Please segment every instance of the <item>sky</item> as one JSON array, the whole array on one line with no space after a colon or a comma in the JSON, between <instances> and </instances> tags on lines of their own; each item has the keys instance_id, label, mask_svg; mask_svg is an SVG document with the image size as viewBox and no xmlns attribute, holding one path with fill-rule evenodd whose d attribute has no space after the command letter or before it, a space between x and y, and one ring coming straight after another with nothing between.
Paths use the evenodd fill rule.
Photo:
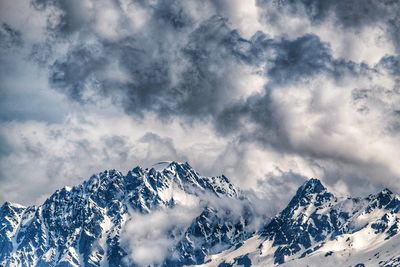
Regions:
<instances>
[{"instance_id":1,"label":"sky","mask_svg":"<svg viewBox=\"0 0 400 267\"><path fill-rule=\"evenodd\" d=\"M226 174L240 189L255 192L271 205L278 205L307 178L317 177L334 193L357 196L373 193L386 187L400 193L400 3L395 0L273 0L188 0L184 1L166 0L0 0L0 202L9 201L25 204L40 204L55 190L66 185L77 185L93 174L108 169L115 169L125 172L138 165L147 167L164 160L187 161L202 175Z\"/></svg>"}]
</instances>

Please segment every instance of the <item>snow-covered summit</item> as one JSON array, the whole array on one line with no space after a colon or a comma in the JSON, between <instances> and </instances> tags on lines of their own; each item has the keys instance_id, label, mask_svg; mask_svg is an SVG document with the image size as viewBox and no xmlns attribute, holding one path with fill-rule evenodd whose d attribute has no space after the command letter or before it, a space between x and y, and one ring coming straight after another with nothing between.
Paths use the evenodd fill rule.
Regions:
<instances>
[{"instance_id":1,"label":"snow-covered summit","mask_svg":"<svg viewBox=\"0 0 400 267\"><path fill-rule=\"evenodd\" d=\"M7 202L0 207L0 266L144 266L133 257L136 247L132 248L123 240L140 238L130 231L137 220L152 227L155 221L147 218L171 218L170 213L184 214L186 223L162 221L171 226L154 230L164 242L168 240L164 259L151 264L155 266L186 266L191 265L222 266L319 266L323 261L326 266L400 266L400 196L387 189L363 198L336 197L317 179L310 179L300 186L285 209L256 229L252 223L256 215L249 199L224 176L208 177L200 175L189 164L171 161L159 163L149 168L135 167L125 175L116 170L108 170L92 176L82 184L57 190L42 205L26 207Z\"/></svg>"},{"instance_id":2,"label":"snow-covered summit","mask_svg":"<svg viewBox=\"0 0 400 267\"><path fill-rule=\"evenodd\" d=\"M0 266L99 266L103 265L122 266L127 265L127 249L122 246L120 238L124 231L125 225L137 216L167 209L172 209L176 206L185 206L200 209L198 217L193 217L192 225L187 229L181 229L181 234L175 243L180 249L171 247L171 254L174 250L174 257L165 260L177 266L187 263L200 263L210 251L218 251L232 244L239 236L248 237L244 232L240 233L234 230L240 226L242 230L245 224L240 215L230 221L224 221L208 198L238 198L239 192L225 176L207 177L201 176L187 163L172 162L157 164L157 168L144 169L139 166L135 167L125 175L116 170L107 170L93 176L79 185L59 189L40 206L25 207L6 202L0 209ZM219 221L214 225L209 225L208 229L198 228L200 220L204 220L205 216L210 220ZM225 245L221 246L219 241L222 236L226 236ZM206 244L215 238L214 245ZM210 212L201 213L203 208ZM197 241L193 243L194 236Z\"/></svg>"},{"instance_id":3,"label":"snow-covered summit","mask_svg":"<svg viewBox=\"0 0 400 267\"><path fill-rule=\"evenodd\" d=\"M232 266L240 261L244 261L255 266L275 266L279 265L292 266L319 266L323 261L326 266L400 266L400 259L398 252L400 248L400 207L399 196L387 189L365 198L337 198L325 188L318 179L310 179L300 186L295 195L286 207L259 231L260 232L245 242L243 246L235 250L228 251L212 257L210 265Z\"/></svg>"}]
</instances>

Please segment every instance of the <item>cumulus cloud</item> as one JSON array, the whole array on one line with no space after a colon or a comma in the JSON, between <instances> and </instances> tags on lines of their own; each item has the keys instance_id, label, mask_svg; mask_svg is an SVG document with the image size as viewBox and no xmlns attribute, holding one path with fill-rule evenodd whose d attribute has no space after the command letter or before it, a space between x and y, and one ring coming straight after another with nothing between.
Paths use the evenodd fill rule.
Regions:
<instances>
[{"instance_id":1,"label":"cumulus cloud","mask_svg":"<svg viewBox=\"0 0 400 267\"><path fill-rule=\"evenodd\" d=\"M166 256L172 253L171 249L175 246L183 236L187 228L191 223L194 218L198 216L201 212L199 205L189 206L177 205L170 209L158 210L146 215L141 214L133 215L131 220L125 226L121 242L128 250L128 254L127 261L132 261L136 264L143 266L162 264Z\"/></svg>"},{"instance_id":2,"label":"cumulus cloud","mask_svg":"<svg viewBox=\"0 0 400 267\"><path fill-rule=\"evenodd\" d=\"M119 120L113 117L100 120L95 117L84 117L76 115L70 117L64 122L60 124L49 124L41 122L29 121L22 123L14 122L2 123L2 129L1 138L2 146L0 183L5 190L0 197L2 201L16 201L28 204L32 202L39 204L53 191L65 185L73 185L81 182L86 179L92 174L107 169L112 169L118 166L121 170L126 171L132 168L134 164L141 164L148 167L155 162L172 158L179 160L185 160L178 153L169 139L147 131L147 129L135 130L135 126L131 126L132 122L126 117ZM29 183L30 187L20 187L21 183ZM80 165L79 162L86 162Z\"/></svg>"},{"instance_id":3,"label":"cumulus cloud","mask_svg":"<svg viewBox=\"0 0 400 267\"><path fill-rule=\"evenodd\" d=\"M395 22L399 20L398 4L394 1L287 1L272 1L265 0L256 2L261 10L260 18L268 32L275 36L288 36L293 39L308 33L313 33L317 35L326 42L330 43L333 53L337 57L342 57L350 59L356 62L367 62L371 64L375 63L387 53L398 53L398 35L393 33L398 31L398 23Z\"/></svg>"},{"instance_id":4,"label":"cumulus cloud","mask_svg":"<svg viewBox=\"0 0 400 267\"><path fill-rule=\"evenodd\" d=\"M181 241L187 239L190 243L194 242L193 246L196 251L203 249L202 242L207 242L208 236L204 241L198 238L197 228L199 222L212 220L217 224L205 226L212 228L217 227L226 222L231 222L232 226L246 218L246 231L250 232L255 231L273 215L266 211L265 205L254 206L250 204L247 198L236 199L223 196L217 196L210 192L196 191L197 195L189 195L184 199L175 199L176 205L170 208L161 208L148 214L136 213L132 212L132 217L124 226L121 245L127 250L128 256L124 259L130 263L134 263L141 266L158 265L163 263L166 258L179 260L182 255L179 256L175 248L182 245ZM220 242L215 242L209 250L218 253L226 247ZM261 205L261 199L254 197L250 200L257 200Z\"/></svg>"},{"instance_id":5,"label":"cumulus cloud","mask_svg":"<svg viewBox=\"0 0 400 267\"><path fill-rule=\"evenodd\" d=\"M105 168L129 169L137 163L147 166L158 160L187 160L203 174L212 175L224 173L245 190L258 190L268 196L279 196L270 189L288 190L307 177L319 177L333 189L349 193L364 194L384 186L399 190L400 170L396 161L399 149L399 5L392 1L262 1L162 1L69 1L35 0L29 5L20 1L3 1L2 5L12 13L21 10L21 19L1 10L0 44L1 78L1 168L2 198L24 202L35 201L60 186L81 181L81 178L66 182L65 178L84 177ZM41 185L53 181L54 187L46 191ZM37 186L21 189L19 185L29 182Z\"/></svg>"}]
</instances>

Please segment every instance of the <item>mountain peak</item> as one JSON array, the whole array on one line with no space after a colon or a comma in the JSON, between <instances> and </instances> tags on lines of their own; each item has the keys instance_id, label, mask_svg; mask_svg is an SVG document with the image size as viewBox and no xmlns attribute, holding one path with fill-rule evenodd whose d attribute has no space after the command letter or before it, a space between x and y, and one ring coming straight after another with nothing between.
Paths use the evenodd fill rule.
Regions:
<instances>
[{"instance_id":1,"label":"mountain peak","mask_svg":"<svg viewBox=\"0 0 400 267\"><path fill-rule=\"evenodd\" d=\"M396 213L400 211L400 197L389 189L385 188L376 194L371 195L367 197L367 200L371 201L369 206L368 211L370 211L376 208L380 208L384 207L387 209L392 210Z\"/></svg>"},{"instance_id":2,"label":"mountain peak","mask_svg":"<svg viewBox=\"0 0 400 267\"><path fill-rule=\"evenodd\" d=\"M385 188L377 194L382 195L394 195L394 194L390 189L386 188Z\"/></svg>"},{"instance_id":3,"label":"mountain peak","mask_svg":"<svg viewBox=\"0 0 400 267\"><path fill-rule=\"evenodd\" d=\"M165 169L179 169L177 168L184 169L190 169L194 170L193 169L188 162L186 162L182 163L182 162L171 161Z\"/></svg>"},{"instance_id":4,"label":"mountain peak","mask_svg":"<svg viewBox=\"0 0 400 267\"><path fill-rule=\"evenodd\" d=\"M397 195L392 192L392 191L387 188L384 188L384 189L375 194L372 194L367 197L370 201L380 201L378 202L385 201L389 201L395 197Z\"/></svg>"},{"instance_id":5,"label":"mountain peak","mask_svg":"<svg viewBox=\"0 0 400 267\"><path fill-rule=\"evenodd\" d=\"M315 178L312 178L308 180L301 186L299 188L297 191L296 195L317 194L321 193L326 191L326 189L322 184L320 180Z\"/></svg>"},{"instance_id":6,"label":"mountain peak","mask_svg":"<svg viewBox=\"0 0 400 267\"><path fill-rule=\"evenodd\" d=\"M327 191L327 189L322 185L321 181L315 178L310 178L312 179L307 180L304 184L299 187L295 195L289 203L287 207L283 210L283 214L286 214L286 216L291 217L296 210L301 207L305 207L309 205L319 206L323 203L329 201L334 198L333 194Z\"/></svg>"},{"instance_id":7,"label":"mountain peak","mask_svg":"<svg viewBox=\"0 0 400 267\"><path fill-rule=\"evenodd\" d=\"M0 209L6 210L10 209L14 209L14 208L18 209L22 209L26 208L25 206L15 203L7 201L6 202L5 201L1 207L0 205Z\"/></svg>"},{"instance_id":8,"label":"mountain peak","mask_svg":"<svg viewBox=\"0 0 400 267\"><path fill-rule=\"evenodd\" d=\"M212 177L201 176L186 162L165 161L157 163L146 169L137 166L125 175L115 170L110 170L94 175L83 183L72 188L65 187L57 191L40 206L23 207L6 201L0 208L0 266L5 265L9 262L16 262L18 266L31 266L33 261L38 266L67 266L95 265L126 266L123 259L129 253L121 242L121 238L127 228L141 213L147 215L140 218L158 218L165 210L168 220L173 213L172 229L166 227L165 235L176 239L169 249L171 253L166 256L164 266L184 266L204 263L208 256L220 254L224 257L232 252L236 256L229 260L229 266L234 263L262 262L259 266L273 266L294 260L300 260L317 255L329 256L344 249L353 249L352 237L378 236L380 240L397 240L400 227L400 197L387 189L363 199L359 198L340 199L329 193L320 180L313 178L306 181L301 185L287 207L260 228L254 228L253 208L250 201L245 203L246 208L238 209L224 204L232 201L232 204L242 196L240 190L236 189L224 175ZM184 225L176 225L175 217L191 209L195 211ZM209 196L218 196L223 205L219 205L214 197L208 201ZM393 255L397 257L398 249L392 249ZM226 261L213 256L210 260ZM152 213L157 217L146 217ZM245 251L246 255L237 256ZM226 266L215 264L209 266ZM340 249L326 252L335 248Z\"/></svg>"},{"instance_id":9,"label":"mountain peak","mask_svg":"<svg viewBox=\"0 0 400 267\"><path fill-rule=\"evenodd\" d=\"M206 254L224 249L218 245L222 241L229 248L236 240L245 238L241 214L229 221L222 218L222 214L232 213L228 208L223 207L224 212L209 217L210 225L203 229L203 225L197 226L202 217L196 218L208 201L207 196L216 196L221 199L227 197L231 199L238 198L238 191L225 176L208 177L199 175L187 162L183 163L172 161L158 163L149 168L135 167L125 175L115 170L107 170L91 176L88 180L71 188L65 187L56 191L39 207L32 206L25 209L19 209L7 201L0 209L0 267L12 261L19 266L67 266L101 266L103 262L108 262L110 266L125 266L122 261L126 252L120 244L120 237L131 218L141 216L140 214L180 212L181 207L193 209L193 226L179 228L179 237L182 247L177 246L176 251L179 255L179 263L194 256L200 264ZM167 231L166 236L175 235L178 227L171 232ZM167 210L179 206L174 212ZM200 244L192 244L194 239ZM210 201L210 206L215 203Z\"/></svg>"}]
</instances>

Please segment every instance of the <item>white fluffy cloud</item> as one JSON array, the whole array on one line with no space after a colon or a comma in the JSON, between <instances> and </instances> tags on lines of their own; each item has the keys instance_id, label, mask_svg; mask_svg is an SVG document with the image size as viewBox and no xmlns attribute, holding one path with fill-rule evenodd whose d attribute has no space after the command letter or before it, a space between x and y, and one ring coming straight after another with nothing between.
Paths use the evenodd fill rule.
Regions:
<instances>
[{"instance_id":1,"label":"white fluffy cloud","mask_svg":"<svg viewBox=\"0 0 400 267\"><path fill-rule=\"evenodd\" d=\"M400 170L396 161L399 157L399 72L398 46L394 33L396 23L388 24L387 19L396 20L395 8L377 6L368 18L361 15L356 4L349 9L358 16L347 17L331 1L319 11L317 4L307 7L305 2L281 7L277 1L114 1L58 1L44 0L28 3L21 1L5 1L1 2L0 50L0 97L0 201L10 200L27 204L40 202L60 186L77 184L99 170L115 168L125 172L136 165L149 166L160 160L188 161L203 175L217 175L223 173L244 190L253 190L267 199L279 197L279 190L292 190L306 177L319 177L336 192L361 194L368 193L384 186L399 190ZM345 18L356 18L350 22Z\"/></svg>"},{"instance_id":2,"label":"white fluffy cloud","mask_svg":"<svg viewBox=\"0 0 400 267\"><path fill-rule=\"evenodd\" d=\"M124 229L124 234L122 235L122 245L128 248L128 255L127 260L132 261L141 266L145 266L161 264L168 254L172 252L171 250L179 241L182 237L186 228L190 225L193 219L201 213L199 205L191 206L178 205L173 208L169 209L155 211L149 214L141 214L133 215L132 220L127 223Z\"/></svg>"}]
</instances>

